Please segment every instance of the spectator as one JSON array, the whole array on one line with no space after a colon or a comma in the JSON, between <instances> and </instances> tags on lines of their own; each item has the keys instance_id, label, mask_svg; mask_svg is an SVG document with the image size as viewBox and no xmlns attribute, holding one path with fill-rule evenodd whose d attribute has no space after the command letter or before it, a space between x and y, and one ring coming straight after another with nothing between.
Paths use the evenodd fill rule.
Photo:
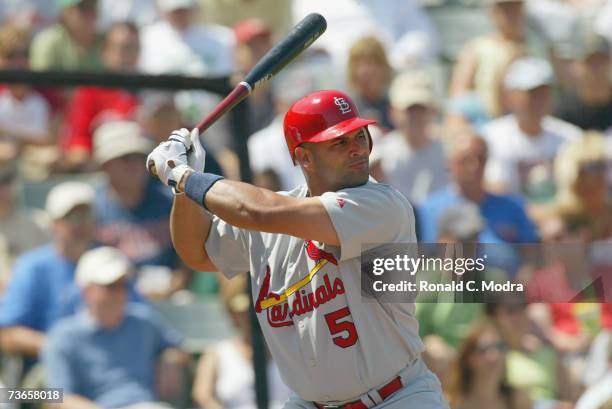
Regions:
<instances>
[{"instance_id":1,"label":"spectator","mask_svg":"<svg viewBox=\"0 0 612 409\"><path fill-rule=\"evenodd\" d=\"M218 343L207 350L199 362L193 389L193 398L202 408L215 409L230 408L253 409L257 408L255 396L255 375L252 364L251 324L249 314L249 296L245 293L246 287L246 280L242 279L232 280L229 284L224 295L227 312L231 318L237 332L235 337ZM270 393L269 405L270 409L280 409L290 396L291 392L282 379L275 363L267 355L267 376Z\"/></svg>"},{"instance_id":2,"label":"spectator","mask_svg":"<svg viewBox=\"0 0 612 409\"><path fill-rule=\"evenodd\" d=\"M93 130L103 122L134 117L139 102L135 93L120 89L89 86L77 87L72 96L66 113L61 144L65 157L65 166L70 170L83 168L90 164ZM139 52L139 38L138 29L132 23L119 23L112 25L106 34L102 52L102 57L104 69L109 72L132 72L136 70Z\"/></svg>"},{"instance_id":3,"label":"spectator","mask_svg":"<svg viewBox=\"0 0 612 409\"><path fill-rule=\"evenodd\" d=\"M448 397L451 409L492 408L525 409L533 407L527 394L521 389L510 386L506 378L505 367L505 362L507 358L507 347L496 325L486 319L474 324L466 338L460 346L449 375Z\"/></svg>"},{"instance_id":4,"label":"spectator","mask_svg":"<svg viewBox=\"0 0 612 409\"><path fill-rule=\"evenodd\" d=\"M501 94L504 73L511 61L520 56L546 57L548 53L547 46L541 38L526 25L523 0L486 0L491 6L491 17L495 30L490 34L476 38L466 44L453 71L450 89L450 95L455 96L474 91L480 96L490 116L495 117L502 115L504 111Z\"/></svg>"},{"instance_id":5,"label":"spectator","mask_svg":"<svg viewBox=\"0 0 612 409\"><path fill-rule=\"evenodd\" d=\"M157 0L162 19L157 22L143 28L141 38L142 52L140 56L140 66L142 71L154 74L178 73L213 77L232 74L234 67L232 53L234 45L234 36L228 28L212 25L200 26L195 23L195 0Z\"/></svg>"},{"instance_id":6,"label":"spectator","mask_svg":"<svg viewBox=\"0 0 612 409\"><path fill-rule=\"evenodd\" d=\"M35 91L25 84L11 84L6 86L0 86L0 161L13 159L19 156L23 146L28 145L42 145L49 144L49 107L46 101ZM30 38L28 33L9 23L0 26L0 69L7 69L20 70L28 68L28 49L30 45Z\"/></svg>"},{"instance_id":7,"label":"spectator","mask_svg":"<svg viewBox=\"0 0 612 409\"><path fill-rule=\"evenodd\" d=\"M156 145L166 140L168 136L173 130L181 128L183 124L182 117L175 104L173 92L155 91L145 91L140 94L140 105L138 108L138 120L147 138L151 139Z\"/></svg>"},{"instance_id":8,"label":"spectator","mask_svg":"<svg viewBox=\"0 0 612 409\"><path fill-rule=\"evenodd\" d=\"M456 350L469 332L473 323L482 313L482 304L467 301L462 294L452 292L436 294L435 298L426 298L424 293L420 294L416 306L416 316L419 322L419 332L425 345L424 359L428 367L441 379L443 386L447 385L450 364L455 357ZM480 215L478 208L472 204L464 205L450 208L444 211L440 218L440 235L437 242L452 245L458 244L462 249L466 249L477 240L478 236L484 227L485 221ZM448 282L443 272L439 272L440 280L435 282ZM428 271L427 276L428 282L432 282L432 275ZM449 247L439 246L445 250Z\"/></svg>"},{"instance_id":9,"label":"spectator","mask_svg":"<svg viewBox=\"0 0 612 409\"><path fill-rule=\"evenodd\" d=\"M605 154L604 141L601 135L595 132L590 132L585 134L583 138L565 143L560 149L555 160L555 172L558 188L556 203L559 214L565 223L585 226L585 241L590 242L596 240L606 240L612 238L612 202L608 194L607 166Z\"/></svg>"},{"instance_id":10,"label":"spectator","mask_svg":"<svg viewBox=\"0 0 612 409\"><path fill-rule=\"evenodd\" d=\"M575 398L576 390L569 382L569 377L561 356L553 347L543 342L541 338L535 333L526 309L526 305L509 299L499 303L487 304L485 308L486 314L495 324L509 350L506 361L508 383L512 386L526 389L535 406L549 404L558 404L560 408L572 408L568 402Z\"/></svg>"},{"instance_id":11,"label":"spectator","mask_svg":"<svg viewBox=\"0 0 612 409\"><path fill-rule=\"evenodd\" d=\"M126 257L114 248L102 247L85 253L76 267L76 281L81 288L86 309L60 322L51 331L42 356L49 387L64 388L64 408L116 408L139 404L151 409L170 408L159 402L155 392L156 364L160 358L165 357L183 363L187 361L185 353L178 349L182 341L179 335L163 325L146 305L128 305L127 277L130 273L130 264Z\"/></svg>"},{"instance_id":12,"label":"spectator","mask_svg":"<svg viewBox=\"0 0 612 409\"><path fill-rule=\"evenodd\" d=\"M353 99L362 114L369 118L376 119L378 123L386 132L392 129L389 101L387 97L388 88L392 78L393 72L389 64L384 47L376 38L371 36L362 38L353 43L349 51L347 72L349 85L352 91Z\"/></svg>"},{"instance_id":13,"label":"spectator","mask_svg":"<svg viewBox=\"0 0 612 409\"><path fill-rule=\"evenodd\" d=\"M169 218L172 205L172 198L168 191L157 181L149 177L143 164L146 156L152 148L152 142L143 136L138 123L125 121L107 122L94 132L94 159L108 178L107 182L97 189L94 210L97 222L96 231L96 238L102 244L115 247L122 251L137 268L137 284L140 292L151 298L164 298L187 285L189 280L189 273L181 266L180 261L172 246L169 229Z\"/></svg>"},{"instance_id":14,"label":"spectator","mask_svg":"<svg viewBox=\"0 0 612 409\"><path fill-rule=\"evenodd\" d=\"M0 169L0 293L1 294L10 272L13 263L17 256L50 241L49 223L47 217L43 212L18 206L16 194L17 190L16 182L17 174L15 167L10 164L1 164Z\"/></svg>"},{"instance_id":15,"label":"spectator","mask_svg":"<svg viewBox=\"0 0 612 409\"><path fill-rule=\"evenodd\" d=\"M507 92L509 106L512 113L497 119L484 126L482 131L489 148L489 159L485 174L486 182L491 189L498 192L524 192L531 198L538 194L536 181L541 180L540 190L547 184L554 185L552 163L559 147L564 141L581 138L581 131L572 125L549 115L552 103L550 86L553 80L553 72L549 62L540 59L527 58L517 60L510 66L504 81ZM539 193L546 198L551 200L554 189L550 189L550 194Z\"/></svg>"},{"instance_id":16,"label":"spectator","mask_svg":"<svg viewBox=\"0 0 612 409\"><path fill-rule=\"evenodd\" d=\"M235 81L240 81L266 53L272 46L271 32L269 28L263 21L253 18L241 21L233 27L237 42L235 52L236 72L234 75ZM272 94L269 82L264 82L257 87L249 97L249 125L252 132L256 132L269 125L273 119L275 114Z\"/></svg>"},{"instance_id":17,"label":"spectator","mask_svg":"<svg viewBox=\"0 0 612 409\"><path fill-rule=\"evenodd\" d=\"M234 71L233 51L235 44L234 35L230 28L214 25L200 26L195 21L196 9L196 0L157 0L158 9L160 10L161 20L143 28L141 32L141 52L139 66L143 72L153 74L179 74L212 77L230 76ZM207 130L207 140L212 149L217 152L228 177L239 175L239 162L234 151L239 144L229 131L228 118L223 118ZM200 91L184 91L176 93L176 104L187 126L193 126L200 121L204 114L212 110L220 101L219 95ZM220 156L227 149L230 155Z\"/></svg>"},{"instance_id":18,"label":"spectator","mask_svg":"<svg viewBox=\"0 0 612 409\"><path fill-rule=\"evenodd\" d=\"M99 13L100 13L98 26L102 31L106 31L116 23L130 23L135 25L139 28L149 24L153 23L159 19L159 14L157 9L155 0L100 0Z\"/></svg>"},{"instance_id":19,"label":"spectator","mask_svg":"<svg viewBox=\"0 0 612 409\"><path fill-rule=\"evenodd\" d=\"M607 370L600 380L588 388L578 400L575 407L577 409L598 409L608 407L612 400L612 337L608 336L607 355ZM607 406L603 406L606 404L607 402Z\"/></svg>"},{"instance_id":20,"label":"spectator","mask_svg":"<svg viewBox=\"0 0 612 409\"><path fill-rule=\"evenodd\" d=\"M418 207L431 192L441 189L448 184L449 179L447 170L444 165L445 161L443 147L436 136L433 122L435 115L435 101L429 77L423 73L411 73L407 72L397 77L393 82L390 89L390 101L392 109L391 115L395 130L383 138L375 156L380 159L380 165L384 175L384 180L395 187L409 199L414 206Z\"/></svg>"},{"instance_id":21,"label":"spectator","mask_svg":"<svg viewBox=\"0 0 612 409\"><path fill-rule=\"evenodd\" d=\"M571 69L575 84L572 91L560 100L555 111L555 115L585 130L595 129L593 130L606 131L612 127L612 81L610 77L611 62L610 45L605 38L592 33L585 36L580 35L575 47Z\"/></svg>"},{"instance_id":22,"label":"spectator","mask_svg":"<svg viewBox=\"0 0 612 409\"><path fill-rule=\"evenodd\" d=\"M337 0L332 2L325 0L295 0L294 5L294 17L297 22L311 12L318 12L327 19L328 27L325 35L318 39L314 46L325 49L332 57L336 72L345 73L348 54L347 44L352 44L361 38L373 35L381 41L390 57L391 65L398 70L421 67L434 59L438 52L438 35L427 14L416 0L389 0L382 2L378 0ZM341 77L335 80L342 81Z\"/></svg>"},{"instance_id":23,"label":"spectator","mask_svg":"<svg viewBox=\"0 0 612 409\"><path fill-rule=\"evenodd\" d=\"M51 190L47 198L46 209L53 222L52 229L53 240L51 244L35 249L20 256L16 262L0 311L0 349L6 352L24 354L31 357L37 356L45 341L45 333L57 320L61 314L63 303L68 295L73 281L76 262L86 250L92 246L94 234L94 220L91 207L94 199L94 192L88 185L78 182L67 182L57 186Z\"/></svg>"},{"instance_id":24,"label":"spectator","mask_svg":"<svg viewBox=\"0 0 612 409\"><path fill-rule=\"evenodd\" d=\"M36 70L98 70L102 68L100 56L102 45L102 38L96 33L97 9L97 0L56 0L60 10L59 21L37 34L34 39L30 51L30 63L32 68Z\"/></svg>"},{"instance_id":25,"label":"spectator","mask_svg":"<svg viewBox=\"0 0 612 409\"><path fill-rule=\"evenodd\" d=\"M13 24L25 30L31 30L36 32L53 23L57 16L57 5L55 1L45 0L4 0L0 6L0 22Z\"/></svg>"},{"instance_id":26,"label":"spectator","mask_svg":"<svg viewBox=\"0 0 612 409\"><path fill-rule=\"evenodd\" d=\"M261 19L271 30L274 37L279 38L288 32L293 27L292 10L292 1L266 0L251 0L247 1L237 0L197 0L200 5L198 19L205 24L218 24L231 27L246 19L251 18Z\"/></svg>"},{"instance_id":27,"label":"spectator","mask_svg":"<svg viewBox=\"0 0 612 409\"><path fill-rule=\"evenodd\" d=\"M450 148L448 162L452 177L452 184L442 190L432 194L423 204L418 211L420 240L424 242L434 242L439 236L439 224L440 216L446 209L467 202L475 203L485 221L485 226L478 238L481 243L525 243L534 242L538 240L534 226L528 218L521 204L513 198L488 192L485 188L483 178L488 156L487 145L483 139L469 130L464 130L453 135Z\"/></svg>"}]
</instances>

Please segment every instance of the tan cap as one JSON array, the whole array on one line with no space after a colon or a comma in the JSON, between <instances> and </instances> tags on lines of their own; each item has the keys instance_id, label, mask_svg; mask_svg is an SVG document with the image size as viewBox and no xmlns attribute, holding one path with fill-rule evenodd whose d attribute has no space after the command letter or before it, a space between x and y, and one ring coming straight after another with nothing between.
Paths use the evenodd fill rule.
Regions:
<instances>
[{"instance_id":1,"label":"tan cap","mask_svg":"<svg viewBox=\"0 0 612 409\"><path fill-rule=\"evenodd\" d=\"M128 274L133 266L127 257L117 249L112 247L100 247L88 251L82 255L78 262L75 273L76 277L76 281L79 286L85 287L91 284L106 285L112 284Z\"/></svg>"},{"instance_id":2,"label":"tan cap","mask_svg":"<svg viewBox=\"0 0 612 409\"><path fill-rule=\"evenodd\" d=\"M153 142L142 135L142 131L138 123L129 121L114 121L103 124L95 130L93 137L94 146L93 153L94 160L99 164L103 164L113 159L130 154L137 153L147 155L153 148Z\"/></svg>"},{"instance_id":3,"label":"tan cap","mask_svg":"<svg viewBox=\"0 0 612 409\"><path fill-rule=\"evenodd\" d=\"M46 203L46 211L53 220L63 219L72 209L79 205L92 205L94 199L95 193L92 187L82 182L65 182L54 187L47 196Z\"/></svg>"},{"instance_id":4,"label":"tan cap","mask_svg":"<svg viewBox=\"0 0 612 409\"><path fill-rule=\"evenodd\" d=\"M420 72L406 72L397 76L393 81L390 87L389 94L390 103L393 108L403 110L415 105L419 105L432 107L435 106L435 98L431 86L431 80L427 74Z\"/></svg>"}]
</instances>

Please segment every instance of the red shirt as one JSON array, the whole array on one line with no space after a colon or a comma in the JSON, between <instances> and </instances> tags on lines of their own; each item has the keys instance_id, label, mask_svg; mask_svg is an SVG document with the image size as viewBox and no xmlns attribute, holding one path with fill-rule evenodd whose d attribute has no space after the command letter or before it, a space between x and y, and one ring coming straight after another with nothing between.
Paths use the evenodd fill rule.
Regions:
<instances>
[{"instance_id":1,"label":"red shirt","mask_svg":"<svg viewBox=\"0 0 612 409\"><path fill-rule=\"evenodd\" d=\"M75 147L85 148L91 152L92 148L92 136L95 129L104 122L132 118L139 103L135 95L124 90L93 87L81 87L76 89L70 101L62 129L60 144L65 151L70 150Z\"/></svg>"}]
</instances>

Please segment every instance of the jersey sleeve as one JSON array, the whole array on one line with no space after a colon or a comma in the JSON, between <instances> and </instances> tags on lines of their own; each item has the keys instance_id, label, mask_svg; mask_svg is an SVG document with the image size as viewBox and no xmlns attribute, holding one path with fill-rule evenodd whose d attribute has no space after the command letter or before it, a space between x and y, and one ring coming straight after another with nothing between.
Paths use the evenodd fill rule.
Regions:
<instances>
[{"instance_id":1,"label":"jersey sleeve","mask_svg":"<svg viewBox=\"0 0 612 409\"><path fill-rule=\"evenodd\" d=\"M246 272L250 270L248 238L245 230L231 225L214 215L213 218L208 238L205 244L205 248L208 255L211 260L224 275L229 278L233 277L240 273Z\"/></svg>"},{"instance_id":2,"label":"jersey sleeve","mask_svg":"<svg viewBox=\"0 0 612 409\"><path fill-rule=\"evenodd\" d=\"M353 258L360 257L361 253L376 247L381 244L407 242L416 243L414 215L412 207L406 198L396 190L388 185L371 183L371 182L361 187L344 189L336 192L328 192L323 194L320 199L330 217L340 241L340 260L344 261Z\"/></svg>"}]
</instances>

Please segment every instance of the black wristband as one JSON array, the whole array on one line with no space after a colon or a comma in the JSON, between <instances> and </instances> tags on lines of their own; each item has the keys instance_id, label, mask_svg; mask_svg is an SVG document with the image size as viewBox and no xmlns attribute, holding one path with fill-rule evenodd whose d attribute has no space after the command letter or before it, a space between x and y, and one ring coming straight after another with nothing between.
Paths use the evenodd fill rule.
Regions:
<instances>
[{"instance_id":1,"label":"black wristband","mask_svg":"<svg viewBox=\"0 0 612 409\"><path fill-rule=\"evenodd\" d=\"M210 173L193 172L195 173L190 174L186 182L184 191L187 197L201 206L208 211L204 200L206 195L209 190L215 183L224 177Z\"/></svg>"}]
</instances>

